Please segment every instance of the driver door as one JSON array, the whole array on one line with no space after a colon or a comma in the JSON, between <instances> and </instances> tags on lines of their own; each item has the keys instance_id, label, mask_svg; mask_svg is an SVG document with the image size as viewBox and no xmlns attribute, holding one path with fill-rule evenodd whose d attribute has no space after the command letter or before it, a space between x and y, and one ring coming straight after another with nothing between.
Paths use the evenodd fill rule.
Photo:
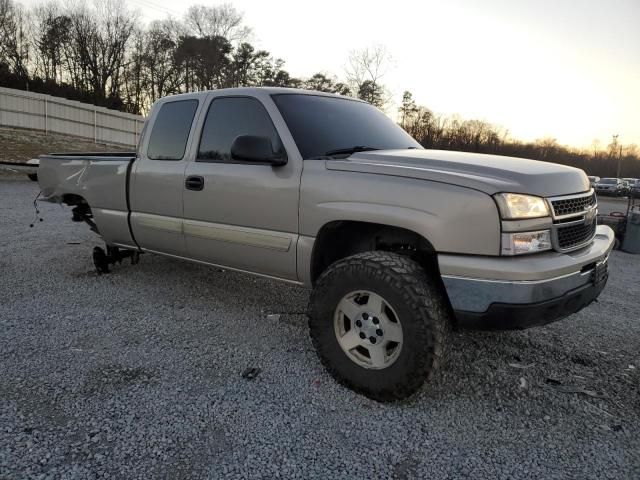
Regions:
<instances>
[{"instance_id":1,"label":"driver door","mask_svg":"<svg viewBox=\"0 0 640 480\"><path fill-rule=\"evenodd\" d=\"M186 169L183 195L184 213L184 230L187 254L192 259L227 267L290 280L297 280L296 267L296 250L298 234L298 215L299 185L302 166L300 161L289 160L285 165L275 166L268 163L239 161L231 157L231 145L239 135L249 135L269 137L274 151L286 156L285 147L266 107L276 109L275 105L266 105L260 99L250 96L230 96L214 95L206 111L194 161L189 162Z\"/></svg>"}]
</instances>

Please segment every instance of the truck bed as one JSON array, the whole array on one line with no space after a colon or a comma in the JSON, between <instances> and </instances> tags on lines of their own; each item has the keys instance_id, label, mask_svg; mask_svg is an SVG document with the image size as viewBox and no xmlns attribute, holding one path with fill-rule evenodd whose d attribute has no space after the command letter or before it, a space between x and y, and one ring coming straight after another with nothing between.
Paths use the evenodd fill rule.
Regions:
<instances>
[{"instance_id":1,"label":"truck bed","mask_svg":"<svg viewBox=\"0 0 640 480\"><path fill-rule=\"evenodd\" d=\"M78 195L84 198L92 207L109 208L119 209L126 206L127 165L135 159L135 152L115 152L111 153L61 153L40 155L39 182L42 190L41 197L43 201L58 202L65 202L65 196Z\"/></svg>"},{"instance_id":2,"label":"truck bed","mask_svg":"<svg viewBox=\"0 0 640 480\"><path fill-rule=\"evenodd\" d=\"M37 178L41 189L40 200L71 205L89 206L91 216L99 227L99 231L105 242L135 246L129 227L129 203L128 198L130 171L136 156L135 152L102 152L98 153L61 153L41 155Z\"/></svg>"}]
</instances>

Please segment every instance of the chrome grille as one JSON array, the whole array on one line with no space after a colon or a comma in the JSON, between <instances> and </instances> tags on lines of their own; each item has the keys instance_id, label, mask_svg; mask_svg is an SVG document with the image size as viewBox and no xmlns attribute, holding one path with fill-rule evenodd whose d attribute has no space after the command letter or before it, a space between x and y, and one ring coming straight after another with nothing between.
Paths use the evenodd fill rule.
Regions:
<instances>
[{"instance_id":1,"label":"chrome grille","mask_svg":"<svg viewBox=\"0 0 640 480\"><path fill-rule=\"evenodd\" d=\"M597 222L595 218L589 223L581 223L564 226L561 224L556 227L557 244L560 250L568 250L582 245L590 241L595 234Z\"/></svg>"},{"instance_id":2,"label":"chrome grille","mask_svg":"<svg viewBox=\"0 0 640 480\"><path fill-rule=\"evenodd\" d=\"M563 199L552 199L551 202L555 218L564 216L581 213L592 208L596 205L596 198L595 193L592 191L584 196L573 196Z\"/></svg>"},{"instance_id":3,"label":"chrome grille","mask_svg":"<svg viewBox=\"0 0 640 480\"><path fill-rule=\"evenodd\" d=\"M597 198L593 189L591 191L580 194L549 198L548 201L552 209L553 222L552 231L552 243L555 250L562 252L566 252L578 249L590 243L595 235L597 224Z\"/></svg>"}]
</instances>

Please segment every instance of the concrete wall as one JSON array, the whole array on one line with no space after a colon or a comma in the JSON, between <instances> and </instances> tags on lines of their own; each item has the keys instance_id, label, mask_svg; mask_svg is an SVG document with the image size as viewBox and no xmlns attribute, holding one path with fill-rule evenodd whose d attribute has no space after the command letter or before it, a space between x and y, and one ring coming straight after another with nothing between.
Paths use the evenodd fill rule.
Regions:
<instances>
[{"instance_id":1,"label":"concrete wall","mask_svg":"<svg viewBox=\"0 0 640 480\"><path fill-rule=\"evenodd\" d=\"M76 136L90 139L98 143L105 143L132 146L136 145L144 123L144 117L108 109L48 95L17 90L0 87L0 126L15 127L42 131L44 135L51 133L57 133Z\"/></svg>"}]
</instances>

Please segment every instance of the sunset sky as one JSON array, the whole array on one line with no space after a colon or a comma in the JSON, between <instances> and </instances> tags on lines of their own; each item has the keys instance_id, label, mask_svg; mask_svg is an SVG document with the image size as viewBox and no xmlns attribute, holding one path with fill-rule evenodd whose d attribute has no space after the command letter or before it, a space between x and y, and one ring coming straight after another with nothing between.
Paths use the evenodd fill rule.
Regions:
<instances>
[{"instance_id":1,"label":"sunset sky","mask_svg":"<svg viewBox=\"0 0 640 480\"><path fill-rule=\"evenodd\" d=\"M326 0L318 3L295 0L231 0L232 4L245 14L246 23L253 29L253 43L286 61L286 67L293 76L305 77L319 71L344 77L344 68L350 50L378 44L384 45L393 57L393 63L383 81L390 90L396 103L388 112L394 113L404 90L410 90L418 103L427 106L436 112L483 119L507 128L514 137L529 140L546 136L555 137L561 143L587 147L596 138L606 145L613 134L619 134L623 143L640 143L640 0L537 0L367 1ZM144 20L179 17L190 4L214 5L211 1L126 0L127 5L139 11ZM27 6L38 0L25 0Z\"/></svg>"}]
</instances>

